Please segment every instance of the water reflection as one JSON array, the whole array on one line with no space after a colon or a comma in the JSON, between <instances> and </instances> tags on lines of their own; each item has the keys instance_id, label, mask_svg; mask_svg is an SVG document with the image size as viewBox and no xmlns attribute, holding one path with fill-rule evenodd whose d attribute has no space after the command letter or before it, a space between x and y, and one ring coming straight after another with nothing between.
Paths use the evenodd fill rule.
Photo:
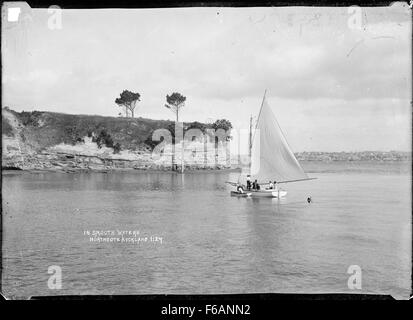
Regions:
<instances>
[{"instance_id":1,"label":"water reflection","mask_svg":"<svg viewBox=\"0 0 413 320\"><path fill-rule=\"evenodd\" d=\"M4 286L9 294L29 295L50 294L43 283L47 266L60 263L67 273L68 285L60 294L77 294L99 290L99 294L130 293L222 293L316 291L331 291L346 292L347 288L341 277L350 263L360 263L369 272L363 283L363 291L380 292L385 288L401 294L409 292L410 274L409 245L411 238L406 226L410 225L410 178L402 175L365 175L319 174L319 180L286 186L288 195L283 199L230 197L230 189L224 181L234 181L235 177L225 172L176 173L160 172L120 172L103 174L90 173L74 174L24 174L3 176ZM145 235L163 236L163 244L139 245L92 243L82 235L84 230L103 230L108 229L139 230ZM310 204L306 202L310 190L314 201Z\"/></svg>"}]
</instances>

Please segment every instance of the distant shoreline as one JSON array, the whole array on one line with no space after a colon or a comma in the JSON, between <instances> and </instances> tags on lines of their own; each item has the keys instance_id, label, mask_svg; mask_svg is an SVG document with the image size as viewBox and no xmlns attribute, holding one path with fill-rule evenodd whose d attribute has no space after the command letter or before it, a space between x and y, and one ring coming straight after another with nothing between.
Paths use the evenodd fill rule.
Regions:
<instances>
[{"instance_id":1,"label":"distant shoreline","mask_svg":"<svg viewBox=\"0 0 413 320\"><path fill-rule=\"evenodd\" d=\"M411 152L407 151L396 151L372 151L344 152L346 151L338 152L299 152L295 153L295 155L299 161L361 161L411 161Z\"/></svg>"}]
</instances>

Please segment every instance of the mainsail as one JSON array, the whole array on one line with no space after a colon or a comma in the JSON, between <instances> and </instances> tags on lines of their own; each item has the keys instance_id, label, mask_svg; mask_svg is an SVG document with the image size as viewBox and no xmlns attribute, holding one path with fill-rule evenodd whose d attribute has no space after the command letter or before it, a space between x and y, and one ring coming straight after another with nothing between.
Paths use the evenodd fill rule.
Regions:
<instances>
[{"instance_id":1,"label":"mainsail","mask_svg":"<svg viewBox=\"0 0 413 320\"><path fill-rule=\"evenodd\" d=\"M307 175L304 171L295 157L284 136L273 112L268 104L264 96L254 135L252 142L251 163L250 173L253 180L257 179L259 183L265 183L276 180L278 182L296 180L309 179Z\"/></svg>"}]
</instances>

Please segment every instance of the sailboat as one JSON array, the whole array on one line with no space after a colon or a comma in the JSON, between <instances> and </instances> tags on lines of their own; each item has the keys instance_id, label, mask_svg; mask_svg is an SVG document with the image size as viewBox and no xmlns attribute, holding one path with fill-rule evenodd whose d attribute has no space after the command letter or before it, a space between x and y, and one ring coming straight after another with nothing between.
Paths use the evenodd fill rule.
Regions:
<instances>
[{"instance_id":1,"label":"sailboat","mask_svg":"<svg viewBox=\"0 0 413 320\"><path fill-rule=\"evenodd\" d=\"M256 180L260 186L259 190L248 189L241 181L246 181L246 175L241 172L237 183L233 182L228 182L237 188L237 191L231 191L231 195L236 196L241 196L281 198L287 195L287 191L279 188L278 184L316 179L314 178L309 178L294 155L279 125L277 120L266 99L266 91L265 91L255 129L253 137L250 143L250 164L248 172L251 178L251 182ZM264 187L269 185L269 181L276 182L274 188L271 189Z\"/></svg>"}]
</instances>

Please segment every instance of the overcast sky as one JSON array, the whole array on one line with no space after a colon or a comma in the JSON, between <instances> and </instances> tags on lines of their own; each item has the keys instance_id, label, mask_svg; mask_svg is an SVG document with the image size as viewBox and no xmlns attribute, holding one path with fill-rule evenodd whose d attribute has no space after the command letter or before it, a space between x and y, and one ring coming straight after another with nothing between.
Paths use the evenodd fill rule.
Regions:
<instances>
[{"instance_id":1,"label":"overcast sky","mask_svg":"<svg viewBox=\"0 0 413 320\"><path fill-rule=\"evenodd\" d=\"M268 100L293 150L304 151L411 150L411 16L407 5L396 4L391 7L362 9L362 28L349 28L348 21L354 17L346 8L198 8L119 10L63 10L61 30L49 30L48 25L49 14L46 9L23 10L19 22L3 21L2 40L3 75L3 105L18 110L44 110L77 114L95 114L115 116L120 112L114 101L123 89L140 92L141 98L136 114L143 117L158 119L173 119L173 114L164 107L166 94L178 91L188 98L181 118L185 121L208 121L226 117L238 128L248 128L249 114L258 115L264 90L268 89Z\"/></svg>"}]
</instances>

